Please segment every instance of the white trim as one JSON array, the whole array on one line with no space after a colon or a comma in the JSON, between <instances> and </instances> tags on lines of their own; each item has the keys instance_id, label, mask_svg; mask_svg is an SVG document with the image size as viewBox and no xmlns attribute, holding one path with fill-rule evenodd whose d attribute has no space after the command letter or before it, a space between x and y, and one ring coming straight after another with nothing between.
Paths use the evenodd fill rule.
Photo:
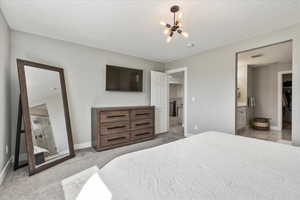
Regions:
<instances>
[{"instance_id":1,"label":"white trim","mask_svg":"<svg viewBox=\"0 0 300 200\"><path fill-rule=\"evenodd\" d=\"M186 134L185 135L186 139L187 138L195 135L196 134L188 133Z\"/></svg>"},{"instance_id":2,"label":"white trim","mask_svg":"<svg viewBox=\"0 0 300 200\"><path fill-rule=\"evenodd\" d=\"M277 101L278 106L277 109L277 121L278 119L277 126L278 130L282 131L282 76L285 74L289 74L293 72L290 70L286 71L282 71L278 72L277 89L277 96L278 94Z\"/></svg>"},{"instance_id":3,"label":"white trim","mask_svg":"<svg viewBox=\"0 0 300 200\"><path fill-rule=\"evenodd\" d=\"M74 149L77 150L88 148L92 147L91 146L91 142L85 142L87 143L82 143L76 144L74 145Z\"/></svg>"},{"instance_id":4,"label":"white trim","mask_svg":"<svg viewBox=\"0 0 300 200\"><path fill-rule=\"evenodd\" d=\"M188 78L187 71L187 67L182 67L184 68L178 68L170 70L165 71L167 72L165 73L170 74L181 72L184 72L184 126L183 124L184 128L184 136L188 137L189 134L187 132L187 115L188 117L187 112L188 114L187 109L188 111L187 106L187 82ZM169 123L169 112L168 114L168 125ZM168 100L169 98L169 92L168 94ZM168 87L169 89L169 84ZM168 106L169 108L169 105Z\"/></svg>"},{"instance_id":5,"label":"white trim","mask_svg":"<svg viewBox=\"0 0 300 200\"><path fill-rule=\"evenodd\" d=\"M8 172L8 170L11 164L12 164L13 158L11 157L7 162L3 168L0 173L0 186L2 184Z\"/></svg>"}]
</instances>

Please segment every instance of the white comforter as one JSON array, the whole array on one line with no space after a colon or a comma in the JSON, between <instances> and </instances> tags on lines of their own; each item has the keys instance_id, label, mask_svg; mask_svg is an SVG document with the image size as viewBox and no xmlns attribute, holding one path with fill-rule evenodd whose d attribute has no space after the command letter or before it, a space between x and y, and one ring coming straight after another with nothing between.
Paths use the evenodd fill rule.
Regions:
<instances>
[{"instance_id":1,"label":"white comforter","mask_svg":"<svg viewBox=\"0 0 300 200\"><path fill-rule=\"evenodd\" d=\"M236 136L217 132L207 132L192 137L157 147L129 154L116 158L99 171L99 175L101 179L106 186L113 198L98 198L102 200L213 200L270 200L300 200L300 149L296 147L253 139Z\"/></svg>"}]
</instances>

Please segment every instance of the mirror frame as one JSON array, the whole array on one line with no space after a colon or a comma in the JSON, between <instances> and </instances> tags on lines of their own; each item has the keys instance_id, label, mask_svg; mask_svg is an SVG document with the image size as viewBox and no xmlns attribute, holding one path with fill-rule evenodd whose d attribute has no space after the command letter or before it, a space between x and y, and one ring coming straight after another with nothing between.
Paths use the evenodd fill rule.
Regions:
<instances>
[{"instance_id":1,"label":"mirror frame","mask_svg":"<svg viewBox=\"0 0 300 200\"><path fill-rule=\"evenodd\" d=\"M17 59L17 63L19 82L21 98L22 109L23 113L23 117L25 132L26 147L28 160L29 170L29 175L32 175L54 166L67 160L74 157L75 155L72 133L70 119L69 109L67 96L65 80L64 75L64 69L57 67L47 65L29 61L20 59ZM58 72L60 77L61 89L63 100L66 127L68 140L69 150L69 155L40 166L36 168L35 162L35 158L33 149L31 121L30 116L28 98L27 87L25 71L25 66L28 66L42 69L51 71Z\"/></svg>"}]
</instances>

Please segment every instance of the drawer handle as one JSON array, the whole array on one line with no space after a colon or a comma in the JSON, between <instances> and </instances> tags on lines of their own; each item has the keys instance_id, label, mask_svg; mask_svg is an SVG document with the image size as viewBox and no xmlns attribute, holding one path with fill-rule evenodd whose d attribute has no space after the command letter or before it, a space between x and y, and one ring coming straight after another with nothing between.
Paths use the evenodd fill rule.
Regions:
<instances>
[{"instance_id":1,"label":"drawer handle","mask_svg":"<svg viewBox=\"0 0 300 200\"><path fill-rule=\"evenodd\" d=\"M119 126L111 127L107 127L108 130L110 130L122 128L126 127L124 124L123 126Z\"/></svg>"},{"instance_id":2,"label":"drawer handle","mask_svg":"<svg viewBox=\"0 0 300 200\"><path fill-rule=\"evenodd\" d=\"M143 132L145 133L140 133L134 135L136 136L141 136L150 134L150 132Z\"/></svg>"},{"instance_id":3,"label":"drawer handle","mask_svg":"<svg viewBox=\"0 0 300 200\"><path fill-rule=\"evenodd\" d=\"M107 118L113 118L122 117L126 117L128 115L108 115Z\"/></svg>"},{"instance_id":4,"label":"drawer handle","mask_svg":"<svg viewBox=\"0 0 300 200\"><path fill-rule=\"evenodd\" d=\"M150 115L150 113L139 113L135 115L137 115L137 116Z\"/></svg>"},{"instance_id":5,"label":"drawer handle","mask_svg":"<svg viewBox=\"0 0 300 200\"><path fill-rule=\"evenodd\" d=\"M110 141L114 141L126 139L126 137L124 136L122 137L121 137L109 139L106 141L112 142Z\"/></svg>"},{"instance_id":6,"label":"drawer handle","mask_svg":"<svg viewBox=\"0 0 300 200\"><path fill-rule=\"evenodd\" d=\"M149 122L145 122L145 123L136 124L136 126L141 126L151 124Z\"/></svg>"}]
</instances>

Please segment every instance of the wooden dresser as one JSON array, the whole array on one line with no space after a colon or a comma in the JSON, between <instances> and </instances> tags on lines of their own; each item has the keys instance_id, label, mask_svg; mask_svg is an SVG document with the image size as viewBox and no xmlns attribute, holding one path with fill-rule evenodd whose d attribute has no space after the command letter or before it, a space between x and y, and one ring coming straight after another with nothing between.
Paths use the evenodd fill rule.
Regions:
<instances>
[{"instance_id":1,"label":"wooden dresser","mask_svg":"<svg viewBox=\"0 0 300 200\"><path fill-rule=\"evenodd\" d=\"M114 107L92 108L92 145L95 150L99 151L113 148L126 145L143 141L149 140L154 138L154 106L140 106L138 107Z\"/></svg>"}]
</instances>

